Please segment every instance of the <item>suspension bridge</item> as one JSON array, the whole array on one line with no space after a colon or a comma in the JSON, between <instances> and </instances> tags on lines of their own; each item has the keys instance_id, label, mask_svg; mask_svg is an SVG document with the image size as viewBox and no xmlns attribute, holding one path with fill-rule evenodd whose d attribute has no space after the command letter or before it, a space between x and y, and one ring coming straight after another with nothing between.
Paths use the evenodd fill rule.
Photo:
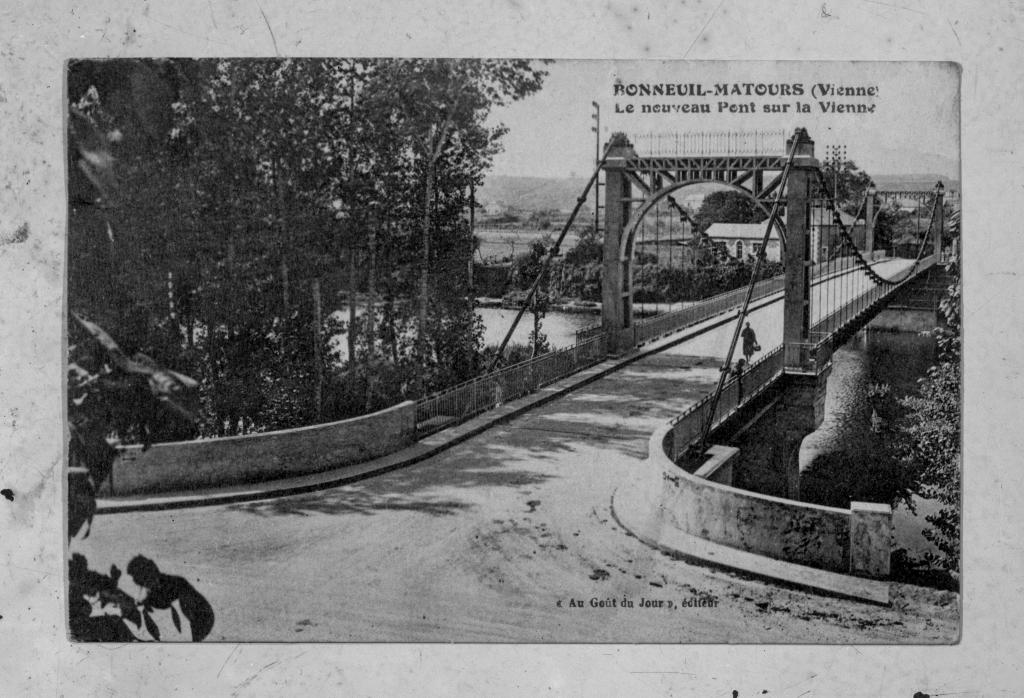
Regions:
<instances>
[{"instance_id":1,"label":"suspension bridge","mask_svg":"<svg viewBox=\"0 0 1024 698\"><path fill-rule=\"evenodd\" d=\"M506 367L498 359L479 377L415 402L415 435L420 444L448 444L442 449L418 450L409 469L391 465L338 484L324 479L281 489L283 496L226 488L182 497L185 504L216 504L197 508L146 507L145 498L117 507L117 497L102 500L99 513L121 511L81 545L93 564L121 563L115 553L130 548L151 551L177 573L201 579L218 614L220 639L442 640L625 641L742 639L749 618L736 607L680 625L674 617L564 616L554 601L575 594L625 596L698 587L717 597L754 593L735 581L682 565L654 551L668 547L657 532L687 528L685 511L651 525L640 513L625 511L624 479L643 476L659 510L668 510L661 488L691 487L670 494L704 516L738 519L711 525L704 519L679 535L727 550L750 551L783 564L807 565L820 576L840 572L883 578L888 570L888 539L878 544L874 509L800 508L796 449L820 421L832 352L890 302L929 274L945 257L943 188L919 194L924 209L915 251L906 257L875 249L871 227L879 203L871 190L860 207L861 235L846 225L806 132L800 129L775 146L744 138L722 139L716 147L698 138L642 155L624 135L613 136L576 209L599 181L604 191L602 324L579 333L573 346ZM755 264L763 264L773 234L780 240L783 274L761 279L756 269L748 285L647 319L633 318L635 253L649 231L672 241L687 226L678 201L690 185L714 183L747 195L766 214ZM765 394L779 395L788 418L778 437L790 502L739 491L710 466L719 432L762 406ZM733 357L743 323L756 325L763 357L736 373ZM831 640L896 637L887 630L865 631L856 603L838 611L860 627L833 627L824 634ZM830 578L813 584L838 595L865 598ZM572 221L571 217L529 293L535 294ZM763 635L785 641L795 629L781 622ZM310 594L309 579L330 580ZM249 580L239 599L238 574ZM670 218L678 230L656 224ZM793 608L805 602L793 591Z\"/></svg>"},{"instance_id":2,"label":"suspension bridge","mask_svg":"<svg viewBox=\"0 0 1024 698\"><path fill-rule=\"evenodd\" d=\"M779 134L700 134L668 139L650 135L643 139L656 154L640 155L624 133L614 136L535 280L486 374L417 402L417 428L425 434L469 418L612 356L623 356L638 347L728 312L736 315L736 329L721 370L722 379L710 401L713 405L701 431L704 440L711 425L728 417L719 411L738 408L727 400L719 409L721 396L738 381L727 381L737 340L751 303L780 296L784 329L782 350L771 358L772 372L762 367L746 380L753 392L763 387L756 380L774 381L784 373L800 374L825 371L832 351L863 326L900 289L943 260L944 190L941 183L929 192L879 192L869 188L853 221L863 221L859 237L846 223L806 131L801 129L784 142ZM644 248L650 226L656 248L662 236L668 245L693 233L691 218L675 197L694 185L713 185L741 193L765 214L761 241L753 245L756 266L748 287L724 293L651 318L635 319L633 308L637 250ZM603 186L605 192L603 241L602 324L578 333L575 346L505 368L498 367L510 337L542 282L580 208L593 186ZM917 201L914 254L911 258L893 257L875 248L874 229L878 203L898 198ZM758 268L766 260L773 236L782 241L785 274L759 280Z\"/></svg>"}]
</instances>

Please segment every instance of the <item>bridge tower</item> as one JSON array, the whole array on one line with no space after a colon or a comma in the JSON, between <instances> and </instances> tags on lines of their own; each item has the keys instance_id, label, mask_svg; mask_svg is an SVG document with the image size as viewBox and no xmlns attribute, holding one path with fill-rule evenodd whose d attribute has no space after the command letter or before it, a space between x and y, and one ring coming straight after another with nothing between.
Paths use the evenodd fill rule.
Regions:
<instances>
[{"instance_id":1,"label":"bridge tower","mask_svg":"<svg viewBox=\"0 0 1024 698\"><path fill-rule=\"evenodd\" d=\"M782 132L710 133L671 134L662 142L649 136L651 152L639 153L625 133L614 133L610 139L604 165L605 183L605 218L602 290L602 327L608 335L609 353L618 354L631 349L635 340L632 330L632 265L635 237L644 217L661 201L666 199L682 214L686 214L672 198L675 193L688 186L711 183L745 194L768 216L774 193L782 184L782 174L787 159Z\"/></svg>"},{"instance_id":2,"label":"bridge tower","mask_svg":"<svg viewBox=\"0 0 1024 698\"><path fill-rule=\"evenodd\" d=\"M784 255L785 281L784 308L784 342L790 355L790 346L800 346L808 343L810 326L810 298L812 253L811 236L811 205L812 189L820 166L814 155L814 142L803 128L799 128L787 142L787 151L796 148L786 187L786 241Z\"/></svg>"},{"instance_id":3,"label":"bridge tower","mask_svg":"<svg viewBox=\"0 0 1024 698\"><path fill-rule=\"evenodd\" d=\"M638 156L624 133L614 133L611 138L605 162L605 217L603 251L602 302L602 329L608 334L608 353L618 354L631 348L622 331L632 325L632 294L629 281L630 269L630 258L622 259L623 235L630 217L632 204L632 182L627 172L628 164Z\"/></svg>"},{"instance_id":4,"label":"bridge tower","mask_svg":"<svg viewBox=\"0 0 1024 698\"><path fill-rule=\"evenodd\" d=\"M786 242L784 256L785 279L783 309L783 332L785 371L783 393L777 423L782 436L781 463L777 463L786 481L786 497L799 499L799 448L804 438L820 426L823 420L827 381L831 368L831 362L820 365L813 355L814 343L810 335L811 317L811 213L813 192L820 163L814 158L814 142L803 128L798 128L787 144L787 151L795 146L796 150L786 186Z\"/></svg>"}]
</instances>

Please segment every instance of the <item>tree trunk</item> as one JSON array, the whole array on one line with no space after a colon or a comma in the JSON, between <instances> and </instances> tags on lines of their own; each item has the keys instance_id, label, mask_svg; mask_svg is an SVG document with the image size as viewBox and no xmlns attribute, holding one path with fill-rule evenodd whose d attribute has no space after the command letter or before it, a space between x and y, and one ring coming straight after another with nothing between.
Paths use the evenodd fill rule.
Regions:
<instances>
[{"instance_id":1,"label":"tree trunk","mask_svg":"<svg viewBox=\"0 0 1024 698\"><path fill-rule=\"evenodd\" d=\"M280 270L282 282L282 298L283 302L284 316L287 317L289 313L290 303L289 270L285 257L282 252L282 255L280 265Z\"/></svg>"},{"instance_id":2,"label":"tree trunk","mask_svg":"<svg viewBox=\"0 0 1024 698\"><path fill-rule=\"evenodd\" d=\"M347 335L348 358L350 375L354 379L356 372L356 343L357 337L356 274L355 249L350 236L348 255L348 289L349 323Z\"/></svg>"},{"instance_id":3,"label":"tree trunk","mask_svg":"<svg viewBox=\"0 0 1024 698\"><path fill-rule=\"evenodd\" d=\"M470 184L469 209L469 252L467 264L468 286L467 294L472 298L474 293L473 289L474 283L474 260L473 256L474 250L475 220L475 184Z\"/></svg>"},{"instance_id":4,"label":"tree trunk","mask_svg":"<svg viewBox=\"0 0 1024 698\"><path fill-rule=\"evenodd\" d=\"M372 357L375 353L376 342L375 331L375 316L377 299L376 286L376 267L377 263L376 254L376 242L377 234L376 223L375 221L369 232L368 244L369 248L368 289L368 303L366 319L366 329L365 333L369 356Z\"/></svg>"},{"instance_id":5,"label":"tree trunk","mask_svg":"<svg viewBox=\"0 0 1024 698\"><path fill-rule=\"evenodd\" d=\"M434 195L433 193L434 187L435 165L432 159L428 159L427 166L423 208L423 225L422 232L423 260L420 283L420 296L417 343L422 354L425 354L425 345L427 337L427 317L429 298L430 241L431 225L431 213Z\"/></svg>"},{"instance_id":6,"label":"tree trunk","mask_svg":"<svg viewBox=\"0 0 1024 698\"><path fill-rule=\"evenodd\" d=\"M322 340L321 336L322 318L322 304L320 283L319 279L314 279L312 283L313 317L314 367L316 379L314 401L316 421L319 422L322 418L323 389L324 377L322 354Z\"/></svg>"},{"instance_id":7,"label":"tree trunk","mask_svg":"<svg viewBox=\"0 0 1024 698\"><path fill-rule=\"evenodd\" d=\"M282 293L283 315L288 316L290 301L288 270L286 258L286 244L287 226L284 189L281 182L280 167L279 159L275 158L273 165L276 209L278 226L278 243L280 258L280 265L282 281Z\"/></svg>"}]
</instances>

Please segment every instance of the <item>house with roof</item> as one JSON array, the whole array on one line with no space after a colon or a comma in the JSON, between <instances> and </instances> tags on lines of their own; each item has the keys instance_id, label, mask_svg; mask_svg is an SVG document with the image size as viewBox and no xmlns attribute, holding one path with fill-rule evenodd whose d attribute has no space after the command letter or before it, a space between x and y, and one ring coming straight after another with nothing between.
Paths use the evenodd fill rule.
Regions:
<instances>
[{"instance_id":1,"label":"house with roof","mask_svg":"<svg viewBox=\"0 0 1024 698\"><path fill-rule=\"evenodd\" d=\"M713 244L724 250L731 258L744 260L749 256L754 256L759 252L764 239L765 223L714 223L705 232ZM768 244L765 254L768 261L781 261L781 246L777 230L773 228L769 237Z\"/></svg>"},{"instance_id":2,"label":"house with roof","mask_svg":"<svg viewBox=\"0 0 1024 698\"><path fill-rule=\"evenodd\" d=\"M829 208L818 206L812 206L811 215L812 261L817 262L828 259L834 250L842 248L844 243L843 228L849 233L857 249L864 250L866 241L866 231L864 221L844 211L840 211L841 226L835 222L833 211Z\"/></svg>"},{"instance_id":3,"label":"house with roof","mask_svg":"<svg viewBox=\"0 0 1024 698\"><path fill-rule=\"evenodd\" d=\"M706 235L732 258L742 260L757 254L764 239L765 223L714 223L706 231ZM844 240L841 226L835 223L832 211L821 207L812 207L810 235L811 241L811 261L817 263L828 260L834 251L842 247ZM865 241L865 229L863 221L857 221L854 216L840 211L841 221L859 249L863 249ZM781 249L777 229L772 229L765 258L770 261L781 261Z\"/></svg>"}]
</instances>

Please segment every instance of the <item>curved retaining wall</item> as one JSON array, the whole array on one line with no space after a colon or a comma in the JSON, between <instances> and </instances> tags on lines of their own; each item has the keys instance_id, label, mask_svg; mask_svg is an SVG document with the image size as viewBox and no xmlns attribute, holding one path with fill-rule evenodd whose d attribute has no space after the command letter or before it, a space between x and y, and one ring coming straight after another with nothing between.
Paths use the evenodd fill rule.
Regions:
<instances>
[{"instance_id":1,"label":"curved retaining wall","mask_svg":"<svg viewBox=\"0 0 1024 698\"><path fill-rule=\"evenodd\" d=\"M669 455L673 454L677 437L674 424L668 424L655 432L650 439L646 476L657 480L649 483L647 504L654 509L662 524L720 544L790 562L841 572L880 577L888 575L891 535L891 508L887 505L853 503L850 510L822 506L754 493L693 475L678 467Z\"/></svg>"},{"instance_id":2,"label":"curved retaining wall","mask_svg":"<svg viewBox=\"0 0 1024 698\"><path fill-rule=\"evenodd\" d=\"M408 401L378 412L347 420L293 429L233 437L157 444L144 451L140 445L122 448L113 466L112 475L100 489L99 495L117 496L176 491L261 482L277 478L315 473L341 466L355 464L394 452L414 442L416 437L416 410L414 402Z\"/></svg>"}]
</instances>

